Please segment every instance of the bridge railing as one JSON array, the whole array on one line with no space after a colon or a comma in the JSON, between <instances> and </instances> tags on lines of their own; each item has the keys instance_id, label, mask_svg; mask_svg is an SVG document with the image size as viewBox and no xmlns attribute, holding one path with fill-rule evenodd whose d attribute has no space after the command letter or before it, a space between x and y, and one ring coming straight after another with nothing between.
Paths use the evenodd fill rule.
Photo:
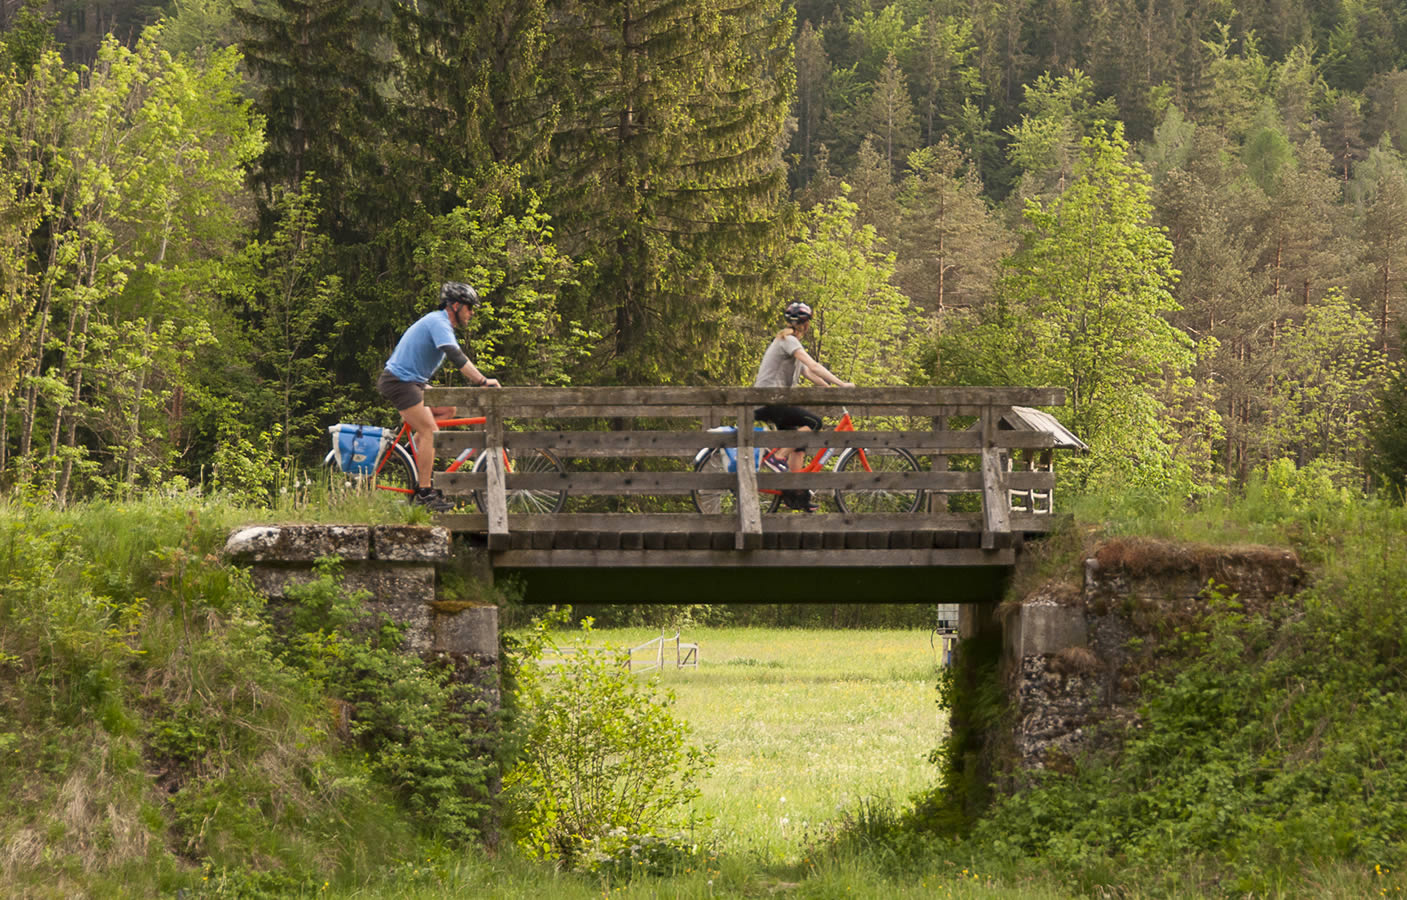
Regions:
<instances>
[{"instance_id":1,"label":"bridge railing","mask_svg":"<svg viewBox=\"0 0 1407 900\"><path fill-rule=\"evenodd\" d=\"M1043 454L1060 445L1057 435L1041 430L1015 430L1005 423L1013 407L1059 406L1065 401L1063 388L896 387L767 389L732 387L509 387L497 389L431 388L425 393L428 406L454 406L488 419L482 430L446 430L437 437L437 450L448 456L471 446L488 452L488 463L481 472L437 473L436 484L450 496L481 492L488 512L446 517L452 529L487 533L489 549L537 546L523 535L565 531L673 534L687 549L711 534L705 549L725 549L716 538L730 534L729 549L761 548L763 532L803 533L831 530L941 530L981 532L981 547L990 548L1011 532L1047 531L1050 505L1013 510L1012 496L1052 495L1054 470L1012 471L1015 455ZM728 447L746 460L754 447L778 444L770 432L754 432L754 409L767 404L802 405L835 420L845 408L867 430L850 432L786 433L785 447L902 447L929 464L920 471L779 473L739 464L736 473L694 472L687 463L701 447ZM506 493L515 489L566 490L569 495L687 495L696 490L737 490L737 514L659 513L563 513L552 515L509 515ZM870 489L923 490L933 499L915 514L821 514L806 516L762 516L757 491L796 488L823 492ZM547 448L566 461L568 472L504 472L501 449ZM674 471L642 471L633 466L602 472L600 457L679 459ZM981 511L949 512L945 497L963 493L979 495ZM572 459L593 458L591 471L572 471ZM978 463L966 469L949 468L952 460L964 456ZM720 424L736 425L736 431L707 431Z\"/></svg>"}]
</instances>

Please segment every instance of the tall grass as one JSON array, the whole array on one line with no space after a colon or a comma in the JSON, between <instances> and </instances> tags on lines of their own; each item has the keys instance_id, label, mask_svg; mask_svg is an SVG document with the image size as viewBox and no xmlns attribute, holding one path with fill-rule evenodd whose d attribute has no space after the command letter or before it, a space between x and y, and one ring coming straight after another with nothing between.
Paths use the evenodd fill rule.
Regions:
<instances>
[{"instance_id":1,"label":"tall grass","mask_svg":"<svg viewBox=\"0 0 1407 900\"><path fill-rule=\"evenodd\" d=\"M188 497L87 504L62 512L20 503L0 508L0 747L0 875L12 894L43 896L148 896L234 870L245 887L256 891L361 876L398 853L412 853L415 840L386 793L370 783L365 766L337 740L326 702L298 673L276 663L258 599L242 572L224 564L218 553L228 533L251 512Z\"/></svg>"}]
</instances>

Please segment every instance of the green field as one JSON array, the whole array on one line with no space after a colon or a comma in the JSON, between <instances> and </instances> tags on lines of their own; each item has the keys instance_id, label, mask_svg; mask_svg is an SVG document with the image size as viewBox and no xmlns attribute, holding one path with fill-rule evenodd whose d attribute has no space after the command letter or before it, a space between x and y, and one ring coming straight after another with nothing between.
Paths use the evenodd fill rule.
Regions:
<instances>
[{"instance_id":1,"label":"green field","mask_svg":"<svg viewBox=\"0 0 1407 900\"><path fill-rule=\"evenodd\" d=\"M674 668L671 648L665 669L641 674L675 693L677 715L691 726L696 742L713 746L715 765L693 810L705 822L696 836L710 850L703 870L618 883L559 873L508 854L497 859L461 858L450 864L408 868L402 889L379 885L355 896L537 898L615 897L620 898L803 897L854 898L1003 897L1045 898L1069 895L1027 880L995 880L958 857L935 857L919 871L887 872L881 859L826 851L827 838L860 808L902 807L913 794L932 785L937 769L926 759L946 729L945 713L936 704L940 641L923 630L817 630L712 627L683 629L683 640L701 646L698 668ZM632 647L659 635L658 629L598 629L589 636L590 644ZM564 632L558 640L564 648L588 639ZM635 668L651 661L650 653L636 653Z\"/></svg>"},{"instance_id":2,"label":"green field","mask_svg":"<svg viewBox=\"0 0 1407 900\"><path fill-rule=\"evenodd\" d=\"M678 715L693 727L698 743L714 745L716 763L695 810L710 823L709 835L723 853L744 855L762 864L790 864L801 860L805 843L862 801L898 804L931 783L935 770L925 759L941 737L947 721L936 703L938 651L926 631L823 631L744 628L686 629L683 640L700 644L699 667L676 669L671 656L662 672L646 674L676 693ZM627 648L659 635L645 628L595 631L593 640ZM648 653L637 653L635 665L648 661Z\"/></svg>"}]
</instances>

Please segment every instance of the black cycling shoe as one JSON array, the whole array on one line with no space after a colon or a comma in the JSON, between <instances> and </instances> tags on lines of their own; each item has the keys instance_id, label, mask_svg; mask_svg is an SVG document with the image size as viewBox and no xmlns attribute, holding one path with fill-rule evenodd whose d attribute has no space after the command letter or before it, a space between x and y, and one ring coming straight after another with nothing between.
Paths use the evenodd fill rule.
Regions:
<instances>
[{"instance_id":1,"label":"black cycling shoe","mask_svg":"<svg viewBox=\"0 0 1407 900\"><path fill-rule=\"evenodd\" d=\"M782 492L781 497L783 503L790 509L811 513L817 512L819 508L815 501L812 490L790 490Z\"/></svg>"},{"instance_id":2,"label":"black cycling shoe","mask_svg":"<svg viewBox=\"0 0 1407 900\"><path fill-rule=\"evenodd\" d=\"M439 489L429 488L419 488L411 497L411 504L420 505L434 512L446 512L453 509L454 504L446 499Z\"/></svg>"}]
</instances>

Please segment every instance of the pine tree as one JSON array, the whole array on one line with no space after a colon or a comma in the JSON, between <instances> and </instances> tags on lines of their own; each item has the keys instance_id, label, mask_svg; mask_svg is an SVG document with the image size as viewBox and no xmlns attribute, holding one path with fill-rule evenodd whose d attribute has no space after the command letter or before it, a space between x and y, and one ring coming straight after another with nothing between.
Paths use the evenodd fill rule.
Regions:
<instances>
[{"instance_id":1,"label":"pine tree","mask_svg":"<svg viewBox=\"0 0 1407 900\"><path fill-rule=\"evenodd\" d=\"M1387 351L1389 337L1397 332L1395 319L1400 319L1400 305L1407 276L1407 164L1385 136L1378 147L1373 150L1356 175L1353 193L1363 206L1361 233L1363 244L1363 263L1373 275L1371 283L1361 285L1363 297L1370 298L1377 329L1377 346L1380 351Z\"/></svg>"},{"instance_id":2,"label":"pine tree","mask_svg":"<svg viewBox=\"0 0 1407 900\"><path fill-rule=\"evenodd\" d=\"M916 145L918 138L917 123L907 85L907 80L892 52L886 59L878 79L868 99L855 111L853 128L857 133L876 138L876 145L892 174L897 174L897 167Z\"/></svg>"},{"instance_id":3,"label":"pine tree","mask_svg":"<svg viewBox=\"0 0 1407 900\"><path fill-rule=\"evenodd\" d=\"M795 186L805 185L815 172L817 154L820 143L822 120L826 113L827 86L830 72L830 64L820 34L808 21L804 21L797 36L795 53L797 82L795 116L797 120L797 131L792 143L795 149L792 169Z\"/></svg>"},{"instance_id":4,"label":"pine tree","mask_svg":"<svg viewBox=\"0 0 1407 900\"><path fill-rule=\"evenodd\" d=\"M1181 308L1169 318L1202 349L1193 375L1217 401L1225 442L1220 459L1227 472L1244 479L1252 466L1252 447L1260 444L1259 429L1268 391L1266 372L1274 317L1269 310L1272 300L1268 275L1257 271L1258 245L1256 223L1261 220L1268 199L1246 176L1243 164L1229 153L1226 138L1213 128L1197 128L1192 134L1184 163L1163 175L1156 198L1159 224L1166 228L1175 248L1173 265L1182 274L1175 293Z\"/></svg>"},{"instance_id":5,"label":"pine tree","mask_svg":"<svg viewBox=\"0 0 1407 900\"><path fill-rule=\"evenodd\" d=\"M381 36L387 24L379 7L366 0L269 0L268 4L245 0L236 6L236 15L248 34L240 45L248 65L260 80L259 109L265 114L267 146L257 175L266 199L272 197L275 185L296 193L311 175L322 181L326 225L340 235L364 225L358 206L372 189L366 182L378 165L375 155L387 117L386 80L390 73L389 50Z\"/></svg>"},{"instance_id":6,"label":"pine tree","mask_svg":"<svg viewBox=\"0 0 1407 900\"><path fill-rule=\"evenodd\" d=\"M922 146L933 145L958 122L964 102L972 98L980 98L983 88L980 77L969 61L975 52L970 21L960 16L943 16L931 8L919 23L918 40L913 52L910 83L922 132Z\"/></svg>"},{"instance_id":7,"label":"pine tree","mask_svg":"<svg viewBox=\"0 0 1407 900\"><path fill-rule=\"evenodd\" d=\"M959 151L947 141L911 153L907 165L913 174L902 183L898 273L895 280L908 297L941 323L947 309L982 306L994 288L1001 259L1010 251L1012 240L992 215L982 196L982 186Z\"/></svg>"},{"instance_id":8,"label":"pine tree","mask_svg":"<svg viewBox=\"0 0 1407 900\"><path fill-rule=\"evenodd\" d=\"M738 324L758 317L780 250L785 170L781 155L783 128L795 85L790 47L791 18L781 0L682 5L670 0L574 0L564 3L554 25L552 67L567 74L561 120L545 181L552 191L560 239L569 253L595 263L594 277L584 278L571 315L608 337L601 351L602 376L628 383L663 383L740 378L752 353Z\"/></svg>"},{"instance_id":9,"label":"pine tree","mask_svg":"<svg viewBox=\"0 0 1407 900\"><path fill-rule=\"evenodd\" d=\"M849 198L857 207L857 223L873 226L881 239L892 243L897 236L900 216L897 195L897 189L890 164L876 148L874 139L870 137L862 143L848 181L851 188Z\"/></svg>"}]
</instances>

